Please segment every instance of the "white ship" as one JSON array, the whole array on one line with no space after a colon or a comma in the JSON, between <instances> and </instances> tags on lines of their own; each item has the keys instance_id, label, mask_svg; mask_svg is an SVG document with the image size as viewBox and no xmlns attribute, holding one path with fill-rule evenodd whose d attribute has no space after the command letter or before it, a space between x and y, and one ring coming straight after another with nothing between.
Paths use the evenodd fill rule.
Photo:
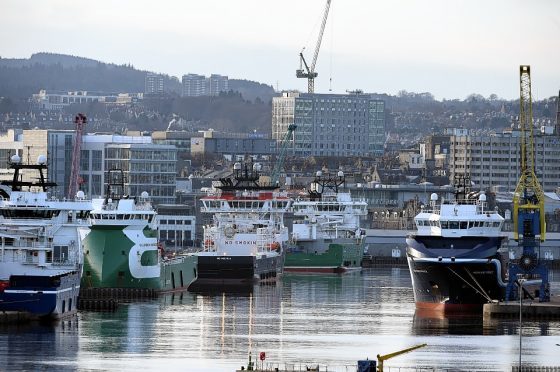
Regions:
<instances>
[{"instance_id":1,"label":"white ship","mask_svg":"<svg viewBox=\"0 0 560 372\"><path fill-rule=\"evenodd\" d=\"M40 155L36 165L22 164L19 156L15 155L11 157L10 168L14 170L13 180L1 182L0 196L0 311L10 311L25 312L37 317L59 318L76 313L83 259L82 249L78 229L87 225L89 212L92 208L91 202L84 199L84 193L79 190L75 200L59 200L48 195L47 189L57 185L46 181L46 156ZM22 170L38 172L38 181L22 181Z\"/></svg>"},{"instance_id":2,"label":"white ship","mask_svg":"<svg viewBox=\"0 0 560 372\"><path fill-rule=\"evenodd\" d=\"M336 176L325 175L318 171L306 197L295 200L293 204L294 216L301 217L293 222L292 242L287 251L285 265L285 271L322 273L343 272L350 270L360 270L363 256L363 240L366 232L360 228L360 218L367 215L367 203L363 200L353 200L350 193L339 190L345 181L344 173L340 170Z\"/></svg>"},{"instance_id":3,"label":"white ship","mask_svg":"<svg viewBox=\"0 0 560 372\"><path fill-rule=\"evenodd\" d=\"M484 303L503 299L506 285L504 281L504 264L499 249L504 243L505 235L501 232L505 219L494 210L488 209L485 194L481 192L478 198L469 197L468 188L461 186L457 189L455 201L438 201L437 193L432 194L430 208L422 210L414 219L417 227L417 233L407 237L407 258L412 280L416 308L450 312L480 311Z\"/></svg>"},{"instance_id":4,"label":"white ship","mask_svg":"<svg viewBox=\"0 0 560 372\"><path fill-rule=\"evenodd\" d=\"M203 205L202 212L213 213L213 225L204 227L204 246L202 251L197 253L198 259L198 276L195 286L214 285L231 285L248 284L260 281L275 281L283 271L285 245L288 240L288 229L284 226L283 217L290 207L291 202L286 193L276 191L276 186L264 186L259 183L260 164L256 163L251 167L235 163L233 177L221 179L215 183L214 187L202 201Z\"/></svg>"}]
</instances>

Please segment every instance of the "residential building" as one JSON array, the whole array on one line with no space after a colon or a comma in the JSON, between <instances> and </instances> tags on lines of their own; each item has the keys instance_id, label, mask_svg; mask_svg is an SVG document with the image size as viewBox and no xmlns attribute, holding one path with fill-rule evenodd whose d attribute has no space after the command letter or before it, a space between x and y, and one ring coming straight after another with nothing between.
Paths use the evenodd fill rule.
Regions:
<instances>
[{"instance_id":1,"label":"residential building","mask_svg":"<svg viewBox=\"0 0 560 372\"><path fill-rule=\"evenodd\" d=\"M453 180L455 174L465 174L470 176L475 188L484 189L495 186L500 186L507 191L514 191L520 176L520 131L513 131L509 133L482 136L464 135L450 137L450 151L449 162L450 180ZM556 135L534 135L535 165L536 173L544 192L554 192L560 183L560 137Z\"/></svg>"},{"instance_id":2,"label":"residential building","mask_svg":"<svg viewBox=\"0 0 560 372\"><path fill-rule=\"evenodd\" d=\"M207 91L207 87L206 78L204 75L192 74L183 75L182 79L183 95L185 97L190 97L203 96L208 95Z\"/></svg>"},{"instance_id":3,"label":"residential building","mask_svg":"<svg viewBox=\"0 0 560 372\"><path fill-rule=\"evenodd\" d=\"M219 93L221 92L225 92L229 91L229 83L228 76L224 76L216 74L212 74L208 79L208 83L209 87L208 91L209 95L213 96L221 94Z\"/></svg>"},{"instance_id":4,"label":"residential building","mask_svg":"<svg viewBox=\"0 0 560 372\"><path fill-rule=\"evenodd\" d=\"M213 74L208 77L201 75L189 73L188 75L183 75L182 79L183 91L182 95L185 97L208 96L213 96L221 94L219 93L229 91L229 83L228 76Z\"/></svg>"},{"instance_id":5,"label":"residential building","mask_svg":"<svg viewBox=\"0 0 560 372\"><path fill-rule=\"evenodd\" d=\"M164 90L164 79L163 75L154 73L148 72L145 79L145 94L163 94Z\"/></svg>"},{"instance_id":6,"label":"residential building","mask_svg":"<svg viewBox=\"0 0 560 372\"><path fill-rule=\"evenodd\" d=\"M279 145L285 136L289 125L295 124L296 128L288 148L290 154L304 156L380 156L384 153L385 131L385 106L384 101L374 99L368 94L312 94L292 92L284 92L282 97L273 97L272 120L272 137Z\"/></svg>"}]
</instances>

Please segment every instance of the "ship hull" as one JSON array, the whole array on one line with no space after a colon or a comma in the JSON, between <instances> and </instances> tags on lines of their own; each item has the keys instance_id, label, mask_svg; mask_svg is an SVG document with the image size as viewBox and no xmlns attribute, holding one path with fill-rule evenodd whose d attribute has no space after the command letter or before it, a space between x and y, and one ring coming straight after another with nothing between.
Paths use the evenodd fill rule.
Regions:
<instances>
[{"instance_id":1,"label":"ship hull","mask_svg":"<svg viewBox=\"0 0 560 372\"><path fill-rule=\"evenodd\" d=\"M483 304L496 300L503 300L505 293L505 288L501 279L501 263L497 258L489 259L457 259L453 262L449 259L439 261L439 259L420 259L407 256L411 276L415 301L417 309L450 312L466 312L481 311Z\"/></svg>"},{"instance_id":2,"label":"ship hull","mask_svg":"<svg viewBox=\"0 0 560 372\"><path fill-rule=\"evenodd\" d=\"M82 289L99 288L148 289L159 291L171 291L185 289L195 280L197 274L196 270L197 258L193 256L180 256L162 261L159 256L155 231L147 228L143 229L131 226L98 225L80 232L83 236L84 264L84 274L82 278Z\"/></svg>"},{"instance_id":3,"label":"ship hull","mask_svg":"<svg viewBox=\"0 0 560 372\"><path fill-rule=\"evenodd\" d=\"M212 255L198 255L198 273L196 281L193 284L192 289L208 286L224 286L251 285L258 282L274 282L281 276L283 269L283 255L240 256L211 254Z\"/></svg>"},{"instance_id":4,"label":"ship hull","mask_svg":"<svg viewBox=\"0 0 560 372\"><path fill-rule=\"evenodd\" d=\"M285 272L316 273L342 273L351 270L360 270L363 256L363 244L358 243L354 240L347 239L347 241L325 242L319 242L315 241L307 242L299 242L295 247L291 247L287 250L284 268Z\"/></svg>"},{"instance_id":5,"label":"ship hull","mask_svg":"<svg viewBox=\"0 0 560 372\"><path fill-rule=\"evenodd\" d=\"M504 299L506 285L503 280L505 269L501 258L498 253L504 237L473 236L451 237L412 235L407 238L407 259L412 281L415 301L417 309L422 309L447 312L478 312L482 310L483 304Z\"/></svg>"},{"instance_id":6,"label":"ship hull","mask_svg":"<svg viewBox=\"0 0 560 372\"><path fill-rule=\"evenodd\" d=\"M9 311L26 313L32 317L44 319L61 319L76 314L80 287L80 272L76 271L66 273L54 276L22 275L14 275L10 277L10 281L0 294L0 311Z\"/></svg>"}]
</instances>

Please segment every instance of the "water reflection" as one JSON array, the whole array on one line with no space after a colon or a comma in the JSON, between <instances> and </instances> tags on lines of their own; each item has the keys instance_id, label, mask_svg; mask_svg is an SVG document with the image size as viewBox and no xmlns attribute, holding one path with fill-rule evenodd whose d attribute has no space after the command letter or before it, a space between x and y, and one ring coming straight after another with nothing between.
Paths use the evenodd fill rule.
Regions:
<instances>
[{"instance_id":1,"label":"water reflection","mask_svg":"<svg viewBox=\"0 0 560 372\"><path fill-rule=\"evenodd\" d=\"M478 316L447 317L415 310L409 273L406 269L377 269L341 275L312 275L288 274L274 286L254 286L245 291L214 291L199 293L183 292L161 296L158 300L120 305L115 313L80 312L77 322L56 324L46 328L24 328L0 331L0 365L8 370L32 370L54 365L57 370L74 370L80 368L127 371L147 370L160 371L164 366L167 371L231 371L246 363L249 351L254 356L265 350L268 360L280 363L301 364L355 365L356 360L388 353L425 342L427 347L402 356L388 364L394 366L429 366L453 370L506 370L517 360L518 342L518 324L516 319L500 319L484 320ZM558 364L556 343L560 343L560 321L525 321L524 326L524 360L533 364Z\"/></svg>"},{"instance_id":2,"label":"water reflection","mask_svg":"<svg viewBox=\"0 0 560 372\"><path fill-rule=\"evenodd\" d=\"M9 371L54 369L60 371L74 371L73 363L77 359L79 347L78 322L77 316L69 320L47 323L34 322L29 324L0 326L0 370Z\"/></svg>"}]
</instances>

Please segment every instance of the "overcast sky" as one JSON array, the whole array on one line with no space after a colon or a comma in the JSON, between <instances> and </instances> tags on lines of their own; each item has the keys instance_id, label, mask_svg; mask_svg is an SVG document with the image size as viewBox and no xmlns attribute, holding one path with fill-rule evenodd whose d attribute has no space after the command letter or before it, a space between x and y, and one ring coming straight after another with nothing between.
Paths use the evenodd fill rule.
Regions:
<instances>
[{"instance_id":1,"label":"overcast sky","mask_svg":"<svg viewBox=\"0 0 560 372\"><path fill-rule=\"evenodd\" d=\"M403 89L416 92L431 92L438 98L464 98L471 93L479 93L486 97L493 93L509 99L518 97L518 65L531 64L533 93L539 99L557 95L560 88L560 0L333 0L317 65L316 92L322 93L361 89L365 91L394 94ZM276 88L306 90L306 79L296 79L295 71L299 66L298 52L304 47L307 61L311 61L326 0L158 0L115 0L77 1L0 0L0 56L4 58L27 58L33 53L44 51L76 55L119 64L130 63L137 68L166 73L179 77L187 73L209 74L214 73L271 84Z\"/></svg>"}]
</instances>

